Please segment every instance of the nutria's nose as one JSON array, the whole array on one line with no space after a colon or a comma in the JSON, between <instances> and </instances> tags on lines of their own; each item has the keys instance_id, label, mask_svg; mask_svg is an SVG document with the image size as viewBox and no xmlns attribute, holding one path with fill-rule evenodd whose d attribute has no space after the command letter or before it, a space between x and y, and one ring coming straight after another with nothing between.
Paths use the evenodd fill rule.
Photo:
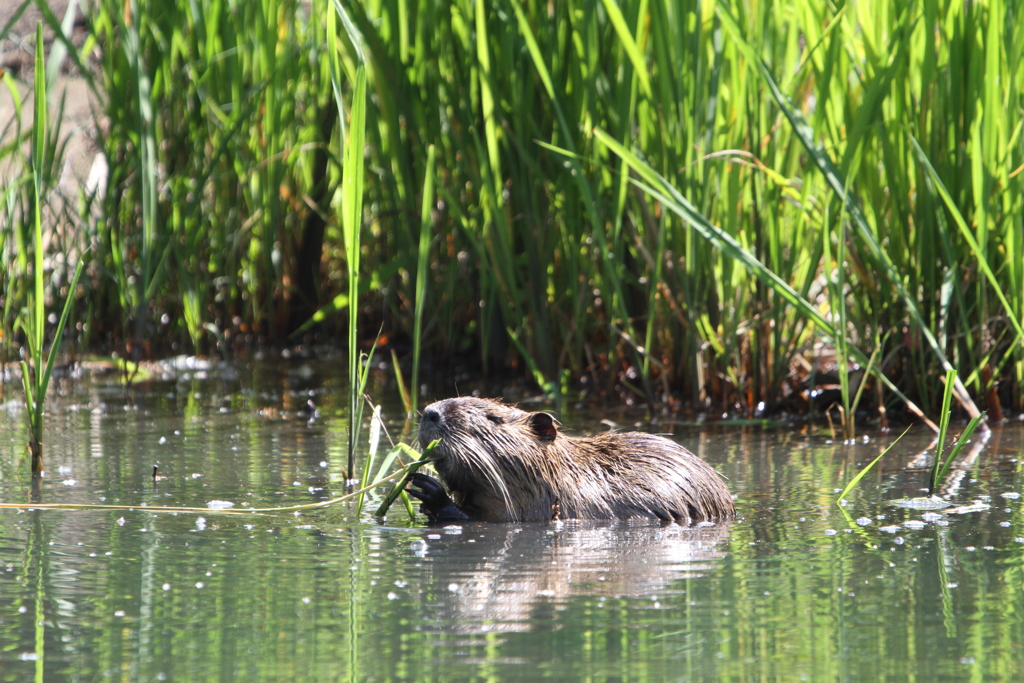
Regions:
<instances>
[{"instance_id":1,"label":"nutria's nose","mask_svg":"<svg viewBox=\"0 0 1024 683\"><path fill-rule=\"evenodd\" d=\"M423 416L423 421L430 423L439 423L441 419L440 411L431 406L424 409Z\"/></svg>"}]
</instances>

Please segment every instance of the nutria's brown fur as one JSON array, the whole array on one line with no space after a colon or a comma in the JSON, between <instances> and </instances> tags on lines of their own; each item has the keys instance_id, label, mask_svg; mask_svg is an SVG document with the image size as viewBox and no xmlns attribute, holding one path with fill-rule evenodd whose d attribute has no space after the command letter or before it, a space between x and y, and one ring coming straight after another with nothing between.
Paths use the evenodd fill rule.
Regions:
<instances>
[{"instance_id":1,"label":"nutria's brown fur","mask_svg":"<svg viewBox=\"0 0 1024 683\"><path fill-rule=\"evenodd\" d=\"M731 517L736 512L729 492L717 472L680 445L662 437L644 433L607 433L592 437L569 437L558 431L552 417L544 412L529 413L499 401L466 397L438 401L424 409L418 432L421 447L440 437L435 466L459 510L470 519L495 522L546 521L556 518L604 519L642 517L672 520L685 524ZM419 498L427 501L429 494L419 494Z\"/></svg>"}]
</instances>

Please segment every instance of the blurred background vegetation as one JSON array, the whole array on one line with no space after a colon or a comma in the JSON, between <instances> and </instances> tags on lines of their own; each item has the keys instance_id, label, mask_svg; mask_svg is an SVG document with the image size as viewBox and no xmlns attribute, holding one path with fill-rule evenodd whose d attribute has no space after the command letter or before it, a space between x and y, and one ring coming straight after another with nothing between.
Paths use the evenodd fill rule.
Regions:
<instances>
[{"instance_id":1,"label":"blurred background vegetation","mask_svg":"<svg viewBox=\"0 0 1024 683\"><path fill-rule=\"evenodd\" d=\"M967 413L1024 409L1024 223L1022 213L1024 23L1017 2L940 0L862 2L633 0L303 0L94 0L56 15L40 0L13 3L0 39L10 41L23 12L38 12L50 38L48 71L84 81L93 103L94 179L68 188L61 99L52 94L40 179L44 240L32 241L34 209L29 151L32 69L5 68L0 217L0 362L21 356L35 250L43 248L47 306L75 297L68 349L140 358L182 353L240 355L263 346L346 344L349 316L330 313L303 327L317 311L358 305L359 342L367 349L380 329L383 345L409 364L416 336L426 370L528 374L553 396L587 394L629 402L668 403L737 416L811 410L822 386L837 384L845 408L917 405L926 415L938 412L946 367L959 369L959 401ZM341 212L343 146L360 55L366 56L367 100L358 293L349 286ZM86 267L74 292L67 286L79 261ZM331 84L331 58L342 70ZM340 16L347 30L328 30Z\"/></svg>"}]
</instances>

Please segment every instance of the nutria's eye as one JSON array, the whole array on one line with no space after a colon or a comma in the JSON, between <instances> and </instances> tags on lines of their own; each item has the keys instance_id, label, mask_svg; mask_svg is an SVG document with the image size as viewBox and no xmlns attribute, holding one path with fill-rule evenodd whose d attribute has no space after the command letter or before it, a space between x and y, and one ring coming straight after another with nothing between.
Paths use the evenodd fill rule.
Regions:
<instances>
[{"instance_id":1,"label":"nutria's eye","mask_svg":"<svg viewBox=\"0 0 1024 683\"><path fill-rule=\"evenodd\" d=\"M504 418L497 414L489 413L486 417L493 423L499 425L505 422Z\"/></svg>"}]
</instances>

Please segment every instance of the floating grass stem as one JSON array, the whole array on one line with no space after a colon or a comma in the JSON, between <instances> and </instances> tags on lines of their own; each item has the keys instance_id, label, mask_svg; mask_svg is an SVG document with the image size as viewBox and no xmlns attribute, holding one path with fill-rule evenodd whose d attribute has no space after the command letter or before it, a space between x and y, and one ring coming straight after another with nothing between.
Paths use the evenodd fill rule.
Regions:
<instances>
[{"instance_id":1,"label":"floating grass stem","mask_svg":"<svg viewBox=\"0 0 1024 683\"><path fill-rule=\"evenodd\" d=\"M836 501L837 505L841 505L841 503L848 494L859 482L899 441L909 430L910 426L899 436L893 442L866 466L855 475L840 494Z\"/></svg>"},{"instance_id":2,"label":"floating grass stem","mask_svg":"<svg viewBox=\"0 0 1024 683\"><path fill-rule=\"evenodd\" d=\"M297 512L320 509L355 499L372 489L408 474L409 468L413 471L432 460L414 461L404 468L382 477L371 484L330 500L298 505L261 508L221 508L102 504L85 504L55 503L51 504L35 503L0 503L0 509L65 510L99 510L134 511L178 513L183 512L233 515L256 514L266 514L282 512ZM406 447L411 454L416 454L413 449Z\"/></svg>"}]
</instances>

